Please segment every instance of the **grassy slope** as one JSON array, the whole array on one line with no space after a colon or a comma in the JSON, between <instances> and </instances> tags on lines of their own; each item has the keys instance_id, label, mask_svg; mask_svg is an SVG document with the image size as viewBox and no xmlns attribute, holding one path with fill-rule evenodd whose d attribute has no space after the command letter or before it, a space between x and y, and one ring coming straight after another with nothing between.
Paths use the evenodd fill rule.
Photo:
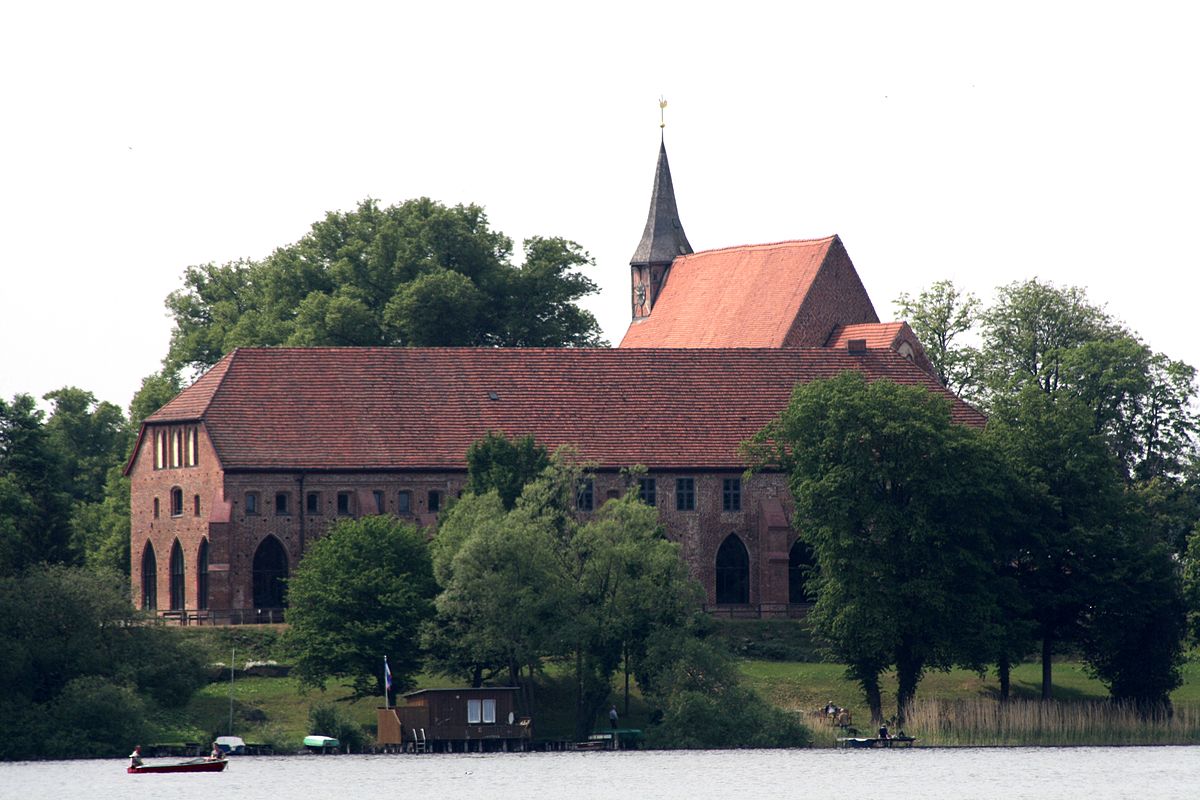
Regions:
<instances>
[{"instance_id":1,"label":"grassy slope","mask_svg":"<svg viewBox=\"0 0 1200 800\"><path fill-rule=\"evenodd\" d=\"M234 733L252 742L266 742L285 750L298 748L300 741L308 732L308 711L312 705L337 702L347 708L358 722L373 730L379 697L348 702L346 688L332 685L325 691L302 691L294 678L239 678L234 681ZM807 714L823 706L829 700L848 708L859 725L869 718L859 690L844 678L842 666L808 660L771 661L750 657L741 662L748 684L775 706ZM165 728L162 741L205 742L215 733L229 733L229 681L224 678L201 689L186 708L162 720ZM810 657L809 643L793 634L796 626L747 626L738 624L719 632L731 640L735 652L753 656L764 653ZM570 682L552 669L542 682L537 698L537 735L556 738L570 736L573 697ZM221 632L195 633L215 661L223 652L229 659L230 637L237 637L238 658L287 660L279 650L276 632L266 630L256 633L249 629ZM994 674L982 676L956 669L948 673L930 672L919 686L918 697L950 699L994 696L999 688ZM1055 697L1062 700L1106 698L1105 688L1076 662L1059 662L1054 665ZM1184 684L1172 694L1175 703L1200 705L1200 653L1184 666ZM1013 670L1013 693L1019 697L1037 698L1040 692L1040 663L1025 663ZM646 726L648 712L634 688L629 714L622 714L622 722L632 727ZM886 713L894 713L895 693L894 675L885 679L884 706ZM439 676L423 674L417 678L417 688L453 685ZM836 731L814 723L818 745L832 743ZM624 708L618 689L614 686L614 699Z\"/></svg>"}]
</instances>

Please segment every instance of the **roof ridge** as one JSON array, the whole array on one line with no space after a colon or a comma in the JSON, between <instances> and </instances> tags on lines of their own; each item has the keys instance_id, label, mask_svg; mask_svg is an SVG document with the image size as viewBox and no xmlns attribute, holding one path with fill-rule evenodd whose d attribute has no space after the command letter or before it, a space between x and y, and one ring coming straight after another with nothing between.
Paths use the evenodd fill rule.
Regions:
<instances>
[{"instance_id":1,"label":"roof ridge","mask_svg":"<svg viewBox=\"0 0 1200 800\"><path fill-rule=\"evenodd\" d=\"M829 243L840 239L836 233L829 236L811 239L804 239L784 240L766 243L736 245L719 248L696 251L680 258L689 259L704 255L735 251L752 251L774 249L780 249L791 246L799 245Z\"/></svg>"}]
</instances>

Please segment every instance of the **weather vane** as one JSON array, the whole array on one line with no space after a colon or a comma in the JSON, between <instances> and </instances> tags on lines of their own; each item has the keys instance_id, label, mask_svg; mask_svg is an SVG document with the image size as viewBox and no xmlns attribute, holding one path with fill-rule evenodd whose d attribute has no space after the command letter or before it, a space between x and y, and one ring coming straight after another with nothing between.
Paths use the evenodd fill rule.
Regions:
<instances>
[{"instance_id":1,"label":"weather vane","mask_svg":"<svg viewBox=\"0 0 1200 800\"><path fill-rule=\"evenodd\" d=\"M660 129L665 129L665 109L667 106L667 102L661 95L659 99L660 115Z\"/></svg>"}]
</instances>

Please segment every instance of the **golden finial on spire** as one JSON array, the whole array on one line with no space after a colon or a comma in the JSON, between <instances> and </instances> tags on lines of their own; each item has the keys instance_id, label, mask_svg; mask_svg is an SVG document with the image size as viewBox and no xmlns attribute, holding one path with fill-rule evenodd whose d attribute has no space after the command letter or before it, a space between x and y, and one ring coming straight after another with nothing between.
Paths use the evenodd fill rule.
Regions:
<instances>
[{"instance_id":1,"label":"golden finial on spire","mask_svg":"<svg viewBox=\"0 0 1200 800\"><path fill-rule=\"evenodd\" d=\"M660 129L665 129L665 109L667 106L667 101L660 95L659 101L660 111Z\"/></svg>"}]
</instances>

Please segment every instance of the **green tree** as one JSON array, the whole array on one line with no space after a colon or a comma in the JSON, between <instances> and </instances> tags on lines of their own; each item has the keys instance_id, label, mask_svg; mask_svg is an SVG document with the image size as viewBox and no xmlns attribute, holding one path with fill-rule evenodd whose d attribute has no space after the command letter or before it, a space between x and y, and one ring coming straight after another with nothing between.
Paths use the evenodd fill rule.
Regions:
<instances>
[{"instance_id":1,"label":"green tree","mask_svg":"<svg viewBox=\"0 0 1200 800\"><path fill-rule=\"evenodd\" d=\"M648 743L654 747L671 749L750 748L802 747L811 744L811 733L796 717L769 705L751 690L742 685L738 667L728 653L681 627L659 630L647 642L647 653L638 676L646 699L656 710L655 718L662 718L647 731Z\"/></svg>"},{"instance_id":2,"label":"green tree","mask_svg":"<svg viewBox=\"0 0 1200 800\"><path fill-rule=\"evenodd\" d=\"M467 450L468 483L467 490L476 495L482 495L492 490L497 491L506 511L512 509L525 486L539 476L550 464L549 454L546 448L536 443L531 435L510 440L501 433L489 432L484 438L472 443Z\"/></svg>"},{"instance_id":3,"label":"green tree","mask_svg":"<svg viewBox=\"0 0 1200 800\"><path fill-rule=\"evenodd\" d=\"M0 758L56 757L117 754L114 749L128 746L128 737L152 730L153 720L160 709L182 707L205 680L203 658L188 639L175 629L142 624L129 601L126 579L116 573L59 566L33 566L20 575L0 577L0 682L7 689L0 696L0 715L27 734L0 741Z\"/></svg>"},{"instance_id":4,"label":"green tree","mask_svg":"<svg viewBox=\"0 0 1200 800\"><path fill-rule=\"evenodd\" d=\"M1110 574L1085 615L1081 640L1082 650L1092 673L1106 685L1115 700L1132 703L1144 713L1171 712L1170 692L1182 683L1180 668L1183 661L1186 632L1186 606L1181 576L1170 549L1130 521L1119 532Z\"/></svg>"},{"instance_id":5,"label":"green tree","mask_svg":"<svg viewBox=\"0 0 1200 800\"><path fill-rule=\"evenodd\" d=\"M177 372L166 369L143 378L141 385L130 402L129 419L132 431L136 432L143 420L163 406L181 392L183 387Z\"/></svg>"},{"instance_id":6,"label":"green tree","mask_svg":"<svg viewBox=\"0 0 1200 800\"><path fill-rule=\"evenodd\" d=\"M108 473L111 467L124 461L132 443L132 435L121 409L112 403L98 402L92 393L73 387L65 387L44 395L44 399L52 402L52 411L45 424L48 441L57 451L64 466L64 487L77 503L94 503L102 500Z\"/></svg>"},{"instance_id":7,"label":"green tree","mask_svg":"<svg viewBox=\"0 0 1200 800\"><path fill-rule=\"evenodd\" d=\"M753 463L784 469L796 504L795 523L803 539L811 545L817 560L816 601L811 617L815 628L863 689L874 718L879 719L878 677L883 668L893 664L898 675L897 713L901 723L925 671L961 664L978 668L993 655L992 638L999 625L994 543L1003 496L995 492L1001 472L977 430L952 423L947 400L920 387L908 387L881 380L869 384L859 372L847 372L830 379L797 386L788 408L746 447Z\"/></svg>"},{"instance_id":8,"label":"green tree","mask_svg":"<svg viewBox=\"0 0 1200 800\"><path fill-rule=\"evenodd\" d=\"M348 679L356 698L383 693L383 658L387 655L396 692L408 689L421 666L419 626L430 615L435 588L429 553L421 529L390 516L372 516L337 523L309 548L289 583L288 644L295 657L295 670L302 684L323 689L328 679Z\"/></svg>"},{"instance_id":9,"label":"green tree","mask_svg":"<svg viewBox=\"0 0 1200 800\"><path fill-rule=\"evenodd\" d=\"M664 539L654 510L637 501L634 494L610 500L589 516L575 511L576 489L585 472L567 453L561 451L541 477L527 485L513 508L506 511L497 491L478 497L468 493L446 514L433 545L435 567L442 590L437 602L438 616L431 637L455 645L442 651L442 663L457 669L505 668L526 688L544 660L560 661L571 670L576 690L576 733L585 736L610 695L612 677L627 654L644 652L643 640L655 629L680 625L697 608L696 586L686 575L676 546Z\"/></svg>"},{"instance_id":10,"label":"green tree","mask_svg":"<svg viewBox=\"0 0 1200 800\"><path fill-rule=\"evenodd\" d=\"M937 281L914 298L904 292L894 301L900 316L907 321L920 341L942 384L959 396L973 397L978 392L981 367L977 348L961 343L964 336L971 333L979 319L980 301L973 294L960 292L950 280Z\"/></svg>"},{"instance_id":11,"label":"green tree","mask_svg":"<svg viewBox=\"0 0 1200 800\"><path fill-rule=\"evenodd\" d=\"M55 445L43 422L44 416L29 395L19 394L9 403L0 398L0 575L11 574L37 563L76 563L79 553L73 549L71 531L71 498L66 490L66 469L61 452Z\"/></svg>"},{"instance_id":12,"label":"green tree","mask_svg":"<svg viewBox=\"0 0 1200 800\"><path fill-rule=\"evenodd\" d=\"M512 264L512 241L491 229L482 208L472 205L448 207L424 198L385 207L366 199L354 211L330 213L297 242L281 248L262 260L193 266L186 270L183 287L170 295L166 303L176 323L166 363L169 371L207 368L235 347L256 345L333 346L425 346L585 346L602 344L598 322L574 303L596 290L595 284L578 270L593 262L577 244L558 238L532 238L525 243L524 265Z\"/></svg>"},{"instance_id":13,"label":"green tree","mask_svg":"<svg viewBox=\"0 0 1200 800\"><path fill-rule=\"evenodd\" d=\"M425 633L434 664L444 673L469 678L475 687L505 671L507 682L521 688L526 711L533 713L533 679L543 659L560 651L559 633L567 621L570 606L563 603L572 588L565 585L555 548L556 536L545 520L525 506L507 512L497 492L493 490L483 495L466 494L444 515L432 545L434 573L442 590L436 600L437 615Z\"/></svg>"}]
</instances>

